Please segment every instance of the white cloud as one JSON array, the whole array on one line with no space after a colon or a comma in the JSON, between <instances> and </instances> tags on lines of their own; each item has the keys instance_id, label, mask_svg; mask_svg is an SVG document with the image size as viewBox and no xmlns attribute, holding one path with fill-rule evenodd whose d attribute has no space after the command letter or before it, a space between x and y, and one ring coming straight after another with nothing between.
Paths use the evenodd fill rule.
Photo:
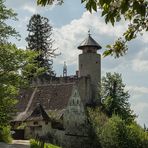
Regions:
<instances>
[{"instance_id":1,"label":"white cloud","mask_svg":"<svg viewBox=\"0 0 148 148\"><path fill-rule=\"evenodd\" d=\"M133 70L137 72L148 72L148 48L144 48L146 49L143 49L140 51L132 62L133 66Z\"/></svg>"},{"instance_id":2,"label":"white cloud","mask_svg":"<svg viewBox=\"0 0 148 148\"><path fill-rule=\"evenodd\" d=\"M141 39L139 40L145 43L148 43L148 33L146 32L144 32L142 36L138 37Z\"/></svg>"},{"instance_id":3,"label":"white cloud","mask_svg":"<svg viewBox=\"0 0 148 148\"><path fill-rule=\"evenodd\" d=\"M141 113L142 115L142 112L146 109L148 109L148 103L144 102L139 103L141 102L137 103L133 108L136 112L140 114Z\"/></svg>"},{"instance_id":4,"label":"white cloud","mask_svg":"<svg viewBox=\"0 0 148 148\"><path fill-rule=\"evenodd\" d=\"M132 107L138 117L136 120L138 121L138 124L139 122L142 127L144 123L145 124L146 124L147 127L148 125L148 113L147 115L148 109L148 103L144 102L140 102L138 103L134 106Z\"/></svg>"},{"instance_id":5,"label":"white cloud","mask_svg":"<svg viewBox=\"0 0 148 148\"><path fill-rule=\"evenodd\" d=\"M27 5L23 6L23 9L29 11L29 12L34 14L35 12L36 14L37 10L35 6L30 5L26 4Z\"/></svg>"},{"instance_id":6,"label":"white cloud","mask_svg":"<svg viewBox=\"0 0 148 148\"><path fill-rule=\"evenodd\" d=\"M148 94L148 87L138 86L127 86L126 89L135 94L137 93L138 94Z\"/></svg>"},{"instance_id":7,"label":"white cloud","mask_svg":"<svg viewBox=\"0 0 148 148\"><path fill-rule=\"evenodd\" d=\"M102 35L104 35L107 37L105 38L110 37L114 38L120 36L123 32L125 30L126 26L125 24L119 24L115 27L113 27L110 25L106 25L102 19L97 14L97 13L90 14L89 12L84 12L81 18L72 20L69 24L66 25L59 28L57 28L54 30L55 38L56 41L60 51L61 51L63 55L54 62L61 63L66 60L69 65L73 64L77 64L77 61L78 55L80 52L77 48L78 45L84 40L87 35L87 31L90 29L92 29L92 35L98 42L102 39Z\"/></svg>"}]
</instances>

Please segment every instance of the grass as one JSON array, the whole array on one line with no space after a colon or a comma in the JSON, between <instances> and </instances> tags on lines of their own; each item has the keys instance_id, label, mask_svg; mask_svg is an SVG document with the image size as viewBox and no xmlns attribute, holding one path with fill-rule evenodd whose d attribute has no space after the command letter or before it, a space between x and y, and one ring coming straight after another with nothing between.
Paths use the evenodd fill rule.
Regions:
<instances>
[{"instance_id":1,"label":"grass","mask_svg":"<svg viewBox=\"0 0 148 148\"><path fill-rule=\"evenodd\" d=\"M43 145L42 142L38 141L34 139L31 139L30 142L30 148L61 148L57 146L51 144L45 143L43 147Z\"/></svg>"}]
</instances>

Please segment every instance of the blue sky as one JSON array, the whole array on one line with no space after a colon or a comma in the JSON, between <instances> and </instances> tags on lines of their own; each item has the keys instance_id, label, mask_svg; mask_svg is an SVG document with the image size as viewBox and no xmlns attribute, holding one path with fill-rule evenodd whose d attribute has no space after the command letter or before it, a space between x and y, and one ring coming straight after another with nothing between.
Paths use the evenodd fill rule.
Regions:
<instances>
[{"instance_id":1,"label":"blue sky","mask_svg":"<svg viewBox=\"0 0 148 148\"><path fill-rule=\"evenodd\" d=\"M110 24L106 25L104 22L103 18L99 17L101 16L99 11L96 13L94 12L91 14L85 10L85 6L80 3L80 0L65 0L65 2L62 6L58 6L38 7L35 0L6 0L6 5L10 8L14 9L18 13L18 17L19 21L15 22L10 22L16 29L21 35L21 41L17 41L13 39L10 40L15 43L19 48L26 48L27 44L25 41L25 39L28 33L26 25L28 24L30 17L34 14L38 13L45 17L49 19L53 27L53 37L55 40L55 46L63 54L55 59L54 60L54 69L58 75L62 75L62 69L64 61L66 61L68 68L68 74L73 75L78 68L78 55L80 52L76 47L86 38L89 28L91 31L92 37L103 47L101 51L98 52L102 53L105 49L105 46L114 42L124 32L127 27L127 23L121 22L117 24L113 28ZM129 92L131 96L129 100L131 104L131 107L138 116L137 121L143 126L144 122L148 127L148 33L146 33L142 36L140 36L129 44L129 49L128 54L118 59L114 59L113 57L102 58L102 77L107 72L117 72L122 74L123 80L126 85L126 89L130 91Z\"/></svg>"}]
</instances>

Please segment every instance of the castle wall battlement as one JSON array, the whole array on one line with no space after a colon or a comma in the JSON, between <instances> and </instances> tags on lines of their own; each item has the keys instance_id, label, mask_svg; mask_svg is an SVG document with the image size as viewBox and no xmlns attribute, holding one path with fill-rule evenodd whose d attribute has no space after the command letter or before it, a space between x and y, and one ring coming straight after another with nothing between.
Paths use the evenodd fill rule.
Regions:
<instances>
[{"instance_id":1,"label":"castle wall battlement","mask_svg":"<svg viewBox=\"0 0 148 148\"><path fill-rule=\"evenodd\" d=\"M83 80L84 78L84 80L89 79L90 79L90 76L79 77L75 75L70 75L72 76L60 77L53 77L47 80L47 79L44 78L40 79L42 78L37 78L33 80L32 81L30 85L33 87L40 86L44 86L48 85L46 86L53 84L57 85L58 84L66 84L64 85L71 83L78 83L78 82Z\"/></svg>"}]
</instances>

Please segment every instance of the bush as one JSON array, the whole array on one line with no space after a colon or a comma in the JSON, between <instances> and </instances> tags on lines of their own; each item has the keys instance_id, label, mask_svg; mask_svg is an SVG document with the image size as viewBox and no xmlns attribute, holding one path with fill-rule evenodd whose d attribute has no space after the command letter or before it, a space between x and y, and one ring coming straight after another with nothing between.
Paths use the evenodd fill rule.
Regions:
<instances>
[{"instance_id":1,"label":"bush","mask_svg":"<svg viewBox=\"0 0 148 148\"><path fill-rule=\"evenodd\" d=\"M1 126L0 129L0 142L11 143L12 141L11 132L10 131L10 127L8 126Z\"/></svg>"},{"instance_id":2,"label":"bush","mask_svg":"<svg viewBox=\"0 0 148 148\"><path fill-rule=\"evenodd\" d=\"M129 146L129 147L133 148L132 147L135 146L134 148L148 148L148 133L144 131L145 130L136 123L132 123L131 125L127 126L128 132Z\"/></svg>"},{"instance_id":3,"label":"bush","mask_svg":"<svg viewBox=\"0 0 148 148\"><path fill-rule=\"evenodd\" d=\"M44 143L40 141L33 139L31 139L30 142L30 148L60 148L60 147L50 144Z\"/></svg>"},{"instance_id":4,"label":"bush","mask_svg":"<svg viewBox=\"0 0 148 148\"><path fill-rule=\"evenodd\" d=\"M120 118L119 116L113 115L104 126L101 134L100 135L100 140L102 148L148 148L148 136L147 132L146 132L135 122L134 122L129 125L127 125L125 121Z\"/></svg>"},{"instance_id":5,"label":"bush","mask_svg":"<svg viewBox=\"0 0 148 148\"><path fill-rule=\"evenodd\" d=\"M108 120L108 118L98 107L94 108L89 108L88 106L87 110L88 118L90 127L89 131L88 135L89 133L89 139L91 144L93 148L96 148L101 147L100 140L100 135L103 128L103 127Z\"/></svg>"},{"instance_id":6,"label":"bush","mask_svg":"<svg viewBox=\"0 0 148 148\"><path fill-rule=\"evenodd\" d=\"M127 136L127 130L126 125L124 120L123 120L119 117L115 115L113 115L113 117L109 119L107 123L104 126L100 135L100 140L102 148L129 148L127 144L128 141Z\"/></svg>"}]
</instances>

